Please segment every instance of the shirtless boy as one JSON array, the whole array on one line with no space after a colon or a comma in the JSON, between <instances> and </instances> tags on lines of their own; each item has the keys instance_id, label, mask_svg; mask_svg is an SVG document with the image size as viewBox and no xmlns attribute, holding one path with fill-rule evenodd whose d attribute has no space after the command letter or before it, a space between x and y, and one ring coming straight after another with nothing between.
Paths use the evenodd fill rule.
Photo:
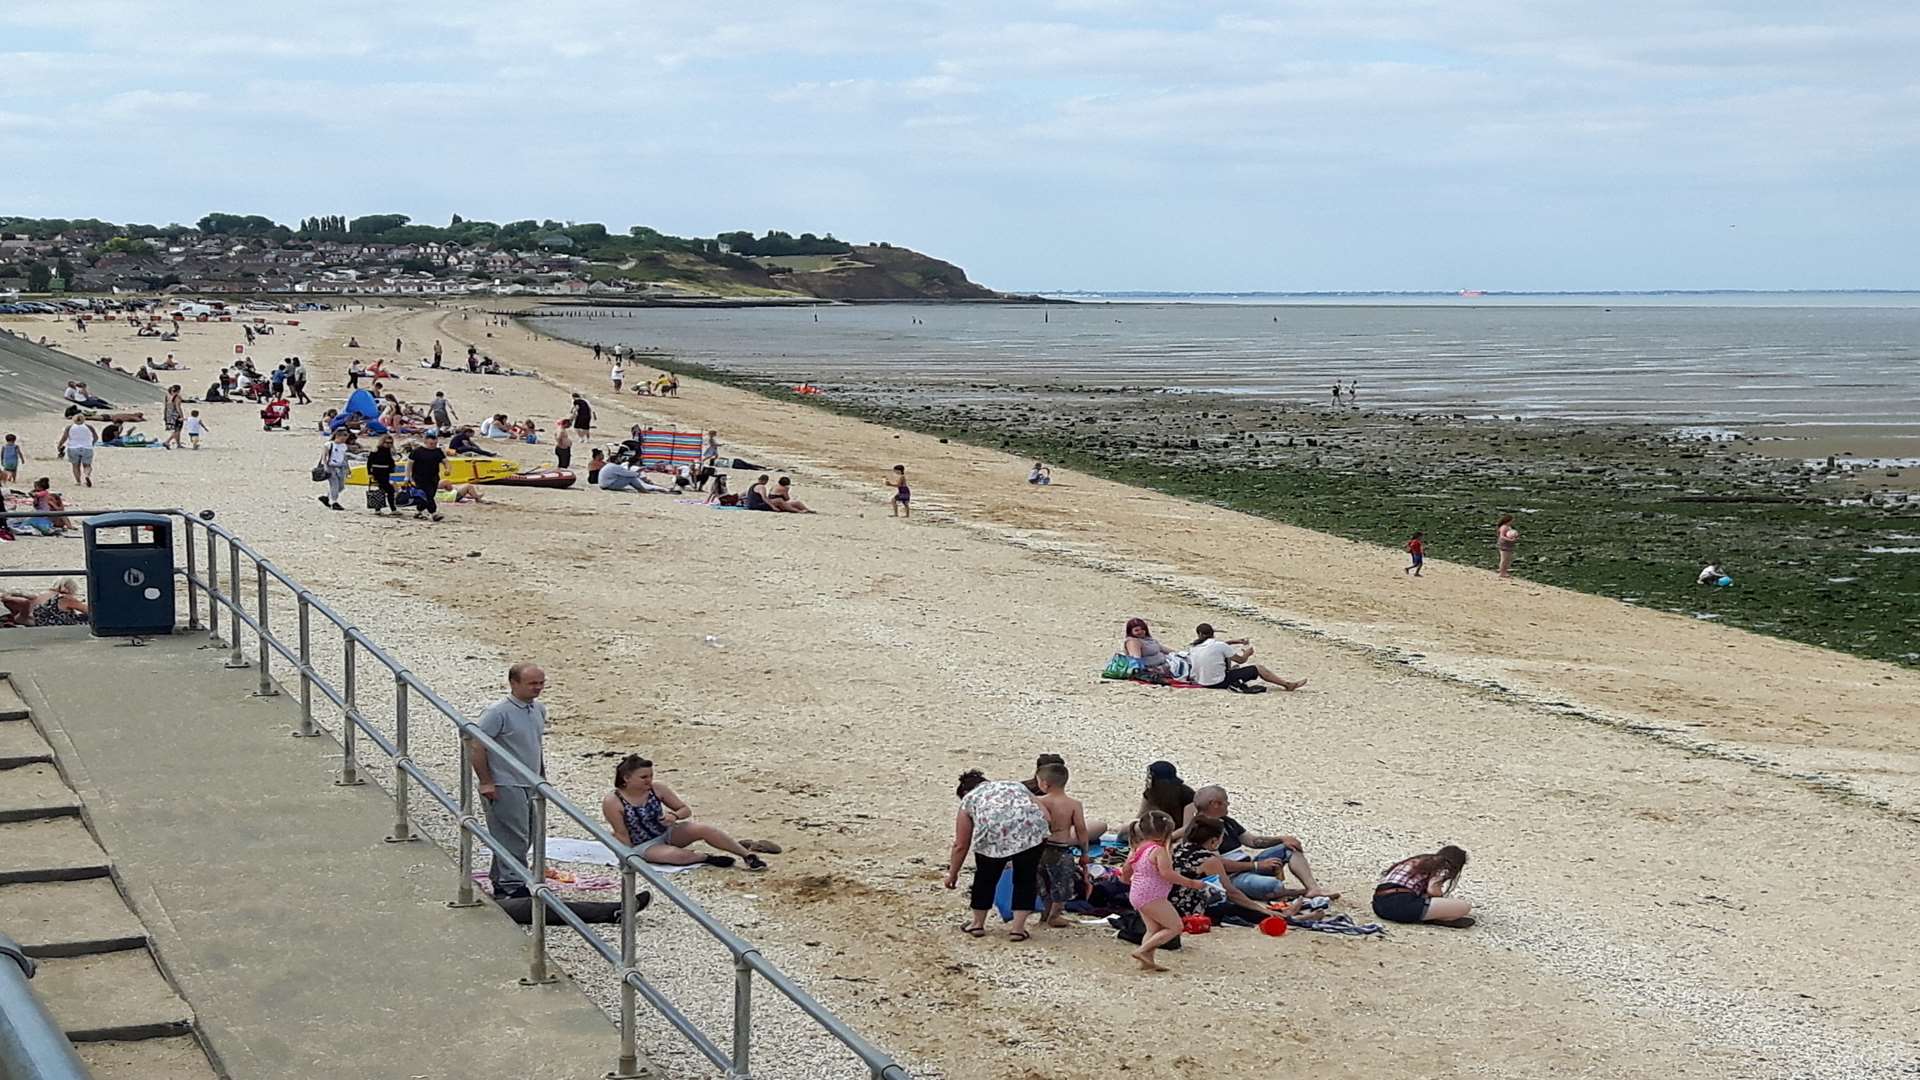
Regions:
<instances>
[{"instance_id":1,"label":"shirtless boy","mask_svg":"<svg viewBox=\"0 0 1920 1080\"><path fill-rule=\"evenodd\" d=\"M1059 928L1073 925L1063 916L1064 903L1081 898L1084 873L1089 861L1089 836L1082 803L1066 794L1069 771L1063 763L1048 763L1037 768L1035 779L1041 791L1036 800L1048 817L1050 833L1042 852L1039 868L1039 895L1047 904L1042 922L1044 926ZM1080 853L1076 858L1073 850L1077 846Z\"/></svg>"}]
</instances>

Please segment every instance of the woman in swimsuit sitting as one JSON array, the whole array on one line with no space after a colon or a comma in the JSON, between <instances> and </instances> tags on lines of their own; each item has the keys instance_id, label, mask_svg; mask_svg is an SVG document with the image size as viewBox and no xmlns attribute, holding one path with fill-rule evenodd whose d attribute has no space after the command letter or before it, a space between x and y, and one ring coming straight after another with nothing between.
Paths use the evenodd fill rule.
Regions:
<instances>
[{"instance_id":1,"label":"woman in swimsuit sitting","mask_svg":"<svg viewBox=\"0 0 1920 1080\"><path fill-rule=\"evenodd\" d=\"M638 755L629 755L615 767L615 787L603 800L602 813L616 836L623 836L645 861L666 865L690 865L700 863L723 867L733 866L735 859L726 855L704 855L689 847L697 841L740 857L749 870L759 871L767 868L765 861L715 826L693 822L690 808L666 786L655 782L653 762Z\"/></svg>"}]
</instances>

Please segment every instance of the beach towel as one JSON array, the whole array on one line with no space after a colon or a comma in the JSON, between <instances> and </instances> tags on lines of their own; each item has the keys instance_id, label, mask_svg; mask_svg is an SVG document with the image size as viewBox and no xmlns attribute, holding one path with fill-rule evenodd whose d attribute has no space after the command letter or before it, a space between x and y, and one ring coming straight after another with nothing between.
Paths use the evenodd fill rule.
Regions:
<instances>
[{"instance_id":1,"label":"beach towel","mask_svg":"<svg viewBox=\"0 0 1920 1080\"><path fill-rule=\"evenodd\" d=\"M1298 929L1344 936L1376 936L1385 934L1385 928L1377 923L1357 924L1347 914L1337 914L1316 919L1289 918L1289 925Z\"/></svg>"}]
</instances>

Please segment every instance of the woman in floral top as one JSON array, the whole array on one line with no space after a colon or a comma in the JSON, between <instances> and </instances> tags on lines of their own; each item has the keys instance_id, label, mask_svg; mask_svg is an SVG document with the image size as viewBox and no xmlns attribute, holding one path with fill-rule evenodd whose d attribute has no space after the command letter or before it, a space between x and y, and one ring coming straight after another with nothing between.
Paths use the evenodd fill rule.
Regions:
<instances>
[{"instance_id":1,"label":"woman in floral top","mask_svg":"<svg viewBox=\"0 0 1920 1080\"><path fill-rule=\"evenodd\" d=\"M1012 920L1009 936L1012 941L1023 941L1030 937L1025 927L1036 900L1038 864L1050 829L1045 813L1022 783L1009 781L990 781L977 769L962 774L956 793L961 801L955 821L955 836L944 886L955 889L960 868L969 850L973 851L976 867L970 890L971 921L962 931L973 937L984 937L987 912L992 906L997 885L1005 867L1012 866Z\"/></svg>"}]
</instances>

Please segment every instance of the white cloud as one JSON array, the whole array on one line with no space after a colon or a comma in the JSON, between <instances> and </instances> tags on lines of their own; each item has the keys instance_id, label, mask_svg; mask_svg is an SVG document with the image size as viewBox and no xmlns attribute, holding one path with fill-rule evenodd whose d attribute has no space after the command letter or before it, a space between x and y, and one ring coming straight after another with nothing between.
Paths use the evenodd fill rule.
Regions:
<instances>
[{"instance_id":1,"label":"white cloud","mask_svg":"<svg viewBox=\"0 0 1920 1080\"><path fill-rule=\"evenodd\" d=\"M162 16L131 0L14 0L0 7L0 68L10 76L0 144L24 175L60 174L64 213L192 217L235 195L237 169L284 216L311 213L314 199L430 215L510 202L517 214L638 221L679 229L756 220L925 243L968 262L1021 264L1021 284L1050 278L1032 259L1083 282L1129 260L1118 237L1059 234L1083 208L1159 207L1170 219L1227 220L1237 213L1285 215L1310 198L1320 215L1367 223L1444 192L1498 188L1522 218L1609 199L1652 216L1734 200L1787 219L1808 202L1839 206L1828 219L1891 274L1904 273L1915 226L1887 222L1888 191L1912 195L1920 139L1920 9L1892 0L1848 0L1824 8L1775 0L1618 0L1602 6L1522 0L1289 0L1285 4L1119 0L744 2L717 8L586 0L346 1L270 13L232 0L174 0ZM1562 219L1473 238L1524 259ZM125 139L125 124L186 115L159 144ZM115 180L164 171L165 183L130 190ZM994 231L964 217L974 205L993 206ZM1233 253L1248 276L1268 272L1255 256Z\"/></svg>"}]
</instances>

